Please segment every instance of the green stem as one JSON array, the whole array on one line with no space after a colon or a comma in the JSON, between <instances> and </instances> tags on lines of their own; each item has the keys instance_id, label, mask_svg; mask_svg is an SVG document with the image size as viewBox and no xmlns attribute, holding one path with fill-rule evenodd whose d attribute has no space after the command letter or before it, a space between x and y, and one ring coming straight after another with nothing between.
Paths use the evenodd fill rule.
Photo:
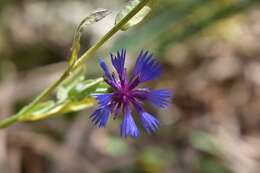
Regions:
<instances>
[{"instance_id":1,"label":"green stem","mask_svg":"<svg viewBox=\"0 0 260 173\"><path fill-rule=\"evenodd\" d=\"M15 123L19 120L19 118L30 112L31 109L50 95L69 75L70 77L70 73L74 71L79 67L99 48L117 32L134 16L151 0L143 0L132 10L116 25L103 37L93 46L84 53L75 63L72 67L68 67L65 72L61 75L61 77L47 88L26 107L16 114L0 122L0 128L4 128L9 126Z\"/></svg>"},{"instance_id":2,"label":"green stem","mask_svg":"<svg viewBox=\"0 0 260 173\"><path fill-rule=\"evenodd\" d=\"M104 36L93 46L84 53L75 64L74 63L73 69L75 69L81 65L99 48L108 40L117 32L136 14L151 0L143 0L123 18L120 22L116 25Z\"/></svg>"},{"instance_id":3,"label":"green stem","mask_svg":"<svg viewBox=\"0 0 260 173\"><path fill-rule=\"evenodd\" d=\"M19 118L20 115L18 114L16 114L0 122L0 128L4 128L9 126L17 122Z\"/></svg>"},{"instance_id":4,"label":"green stem","mask_svg":"<svg viewBox=\"0 0 260 173\"><path fill-rule=\"evenodd\" d=\"M9 126L13 124L19 120L19 118L27 113L36 105L40 102L42 101L52 93L57 87L58 86L69 76L69 73L71 68L67 68L67 70L62 74L60 78L47 88L38 96L27 106L19 112L16 114L0 122L0 128L4 128Z\"/></svg>"}]
</instances>

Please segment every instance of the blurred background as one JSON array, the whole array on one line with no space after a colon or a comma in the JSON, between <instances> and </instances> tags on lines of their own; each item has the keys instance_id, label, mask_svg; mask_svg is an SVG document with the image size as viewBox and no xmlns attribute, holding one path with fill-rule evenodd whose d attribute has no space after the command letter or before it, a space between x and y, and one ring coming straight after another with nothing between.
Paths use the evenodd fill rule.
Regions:
<instances>
[{"instance_id":1,"label":"blurred background","mask_svg":"<svg viewBox=\"0 0 260 173\"><path fill-rule=\"evenodd\" d=\"M5 130L0 130L0 173L7 173L260 173L260 167L260 7L259 0L158 0L151 15L140 25L126 32L120 32L101 49L87 64L89 78L101 76L101 71L98 67L97 58L101 56L108 57L108 53L123 48L128 48L128 67L132 67L135 57L142 48L150 50L159 58L164 67L164 74L158 81L147 84L154 88L170 88L174 94L171 106L166 110L159 110L148 107L149 111L156 115L161 120L161 128L155 135L149 135L142 133L139 139L122 139L119 134L119 120L109 122L108 129L98 129L92 125L88 118L94 108L75 113L70 113L34 123L19 123ZM82 49L85 50L113 26L116 13L126 4L125 0L0 0L0 118L2 119L15 113L23 106L27 104L49 84L57 78L65 68L75 28L83 18L96 8L106 8L112 11L110 15L100 22L89 27L82 38Z\"/></svg>"}]
</instances>

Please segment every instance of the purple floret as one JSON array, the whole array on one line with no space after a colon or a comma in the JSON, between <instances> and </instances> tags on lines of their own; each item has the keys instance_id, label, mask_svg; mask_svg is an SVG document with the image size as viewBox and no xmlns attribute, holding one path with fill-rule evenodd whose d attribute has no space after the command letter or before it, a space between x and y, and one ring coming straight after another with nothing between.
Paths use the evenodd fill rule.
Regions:
<instances>
[{"instance_id":1,"label":"purple floret","mask_svg":"<svg viewBox=\"0 0 260 173\"><path fill-rule=\"evenodd\" d=\"M140 117L140 121L144 128L147 133L151 133L157 131L160 124L158 120L152 114L145 111L142 106L144 101L148 101L154 106L161 108L165 108L169 105L171 97L171 93L168 89L153 90L146 88L137 88L138 84L148 81L153 80L159 77L162 71L162 67L160 63L147 51L141 51L138 57L133 71L130 77L128 77L125 66L126 50L122 49L121 51L118 51L116 55L111 54L111 61L117 73L117 75L114 73L110 73L109 69L103 59L101 57L99 63L104 72L104 76L105 82L111 86L114 90L114 92L105 94L100 94L96 96L99 106L98 108L90 117L93 123L99 127L103 129L106 125L110 114L113 114L115 118L119 116L120 112L123 112L123 118L122 122L120 126L120 133L122 137L129 137L127 136L135 137L139 137L139 131L136 125L132 115L131 106L135 108L138 113Z\"/></svg>"}]
</instances>

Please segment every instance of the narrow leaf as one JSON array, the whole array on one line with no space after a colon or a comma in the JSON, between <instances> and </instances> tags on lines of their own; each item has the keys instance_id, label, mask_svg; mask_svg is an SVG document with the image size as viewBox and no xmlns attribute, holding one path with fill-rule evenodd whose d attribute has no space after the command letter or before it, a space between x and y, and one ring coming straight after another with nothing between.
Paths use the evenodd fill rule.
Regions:
<instances>
[{"instance_id":1,"label":"narrow leaf","mask_svg":"<svg viewBox=\"0 0 260 173\"><path fill-rule=\"evenodd\" d=\"M125 31L129 29L129 28L134 26L138 24L142 21L143 21L146 16L151 12L152 8L151 8L153 0L151 0L150 3L142 8L136 15L132 17L132 19L127 22L121 29L121 30ZM115 24L117 24L132 10L143 0L131 0L129 4L122 9L117 15L116 17Z\"/></svg>"},{"instance_id":2,"label":"narrow leaf","mask_svg":"<svg viewBox=\"0 0 260 173\"><path fill-rule=\"evenodd\" d=\"M64 104L57 104L53 101L45 101L47 102L42 102L37 105L24 116L19 118L20 121L34 121L42 119L50 116L51 115L55 114L61 110L64 106Z\"/></svg>"},{"instance_id":3,"label":"narrow leaf","mask_svg":"<svg viewBox=\"0 0 260 173\"><path fill-rule=\"evenodd\" d=\"M63 84L58 87L56 96L58 101L61 102L67 99L68 98L68 94L71 89L73 88L79 83L83 81L84 81L85 77L84 76L85 72L85 68L83 65L81 68L77 69L74 73L70 75L70 77L63 82Z\"/></svg>"},{"instance_id":4,"label":"narrow leaf","mask_svg":"<svg viewBox=\"0 0 260 173\"><path fill-rule=\"evenodd\" d=\"M61 103L56 103L53 101L49 101L41 103L40 103L34 107L36 108L33 109L24 116L19 118L19 121L36 121L48 118L48 117L56 115L70 112L74 112L82 110L90 107L95 105L96 104L96 100L95 99L91 97L87 97L80 101L65 101Z\"/></svg>"},{"instance_id":5,"label":"narrow leaf","mask_svg":"<svg viewBox=\"0 0 260 173\"><path fill-rule=\"evenodd\" d=\"M99 78L97 79L93 79L84 81L80 83L70 91L69 95L70 99L79 101L87 97L91 96L96 93L100 93L107 92L108 90L108 85L104 83L103 78Z\"/></svg>"},{"instance_id":6,"label":"narrow leaf","mask_svg":"<svg viewBox=\"0 0 260 173\"><path fill-rule=\"evenodd\" d=\"M78 57L78 54L80 50L80 41L82 32L85 27L101 20L109 14L111 13L108 10L104 9L97 9L92 13L81 21L77 28L75 33L73 42L71 50L71 56L69 61L69 65L73 65L76 61Z\"/></svg>"},{"instance_id":7,"label":"narrow leaf","mask_svg":"<svg viewBox=\"0 0 260 173\"><path fill-rule=\"evenodd\" d=\"M93 106L97 103L96 102L94 98L86 98L80 101L74 101L70 102L64 106L62 110L61 111L62 113L73 112L79 111Z\"/></svg>"}]
</instances>

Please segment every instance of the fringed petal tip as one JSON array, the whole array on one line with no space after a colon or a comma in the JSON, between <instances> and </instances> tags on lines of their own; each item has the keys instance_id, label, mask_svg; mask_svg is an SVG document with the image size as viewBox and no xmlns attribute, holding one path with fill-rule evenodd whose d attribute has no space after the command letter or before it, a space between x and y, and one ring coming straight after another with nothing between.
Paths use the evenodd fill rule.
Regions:
<instances>
[{"instance_id":1,"label":"fringed petal tip","mask_svg":"<svg viewBox=\"0 0 260 173\"><path fill-rule=\"evenodd\" d=\"M171 91L167 89L161 89L157 90L152 90L146 93L147 99L152 105L160 108L167 108L169 105L171 101L172 95Z\"/></svg>"},{"instance_id":2,"label":"fringed petal tip","mask_svg":"<svg viewBox=\"0 0 260 173\"><path fill-rule=\"evenodd\" d=\"M105 77L111 80L112 76L111 75L108 67L105 62L103 58L99 58L99 64L103 71L104 71Z\"/></svg>"},{"instance_id":3,"label":"fringed petal tip","mask_svg":"<svg viewBox=\"0 0 260 173\"><path fill-rule=\"evenodd\" d=\"M139 55L136 62L132 76L132 78L139 75L140 77L140 82L143 82L155 79L155 78L159 77L162 71L162 67L160 63L154 58L152 57L154 56L147 51L144 52L143 50L142 50Z\"/></svg>"},{"instance_id":4,"label":"fringed petal tip","mask_svg":"<svg viewBox=\"0 0 260 173\"><path fill-rule=\"evenodd\" d=\"M116 56L115 56L111 53L110 52L111 61L119 76L120 78L123 75L124 71L125 60L126 56L126 49L121 49L121 51L118 51Z\"/></svg>"},{"instance_id":5,"label":"fringed petal tip","mask_svg":"<svg viewBox=\"0 0 260 173\"><path fill-rule=\"evenodd\" d=\"M90 117L91 121L97 126L100 128L105 128L108 121L109 116L110 112L109 108L100 108L98 109L92 113L92 115Z\"/></svg>"},{"instance_id":6,"label":"fringed petal tip","mask_svg":"<svg viewBox=\"0 0 260 173\"><path fill-rule=\"evenodd\" d=\"M139 137L139 131L130 112L128 112L124 117L124 118L120 126L120 133L122 137L127 138L129 136L135 138Z\"/></svg>"},{"instance_id":7,"label":"fringed petal tip","mask_svg":"<svg viewBox=\"0 0 260 173\"><path fill-rule=\"evenodd\" d=\"M144 128L147 133L153 133L159 129L160 123L155 117L150 114L146 112L142 112L140 116L141 116L141 122Z\"/></svg>"}]
</instances>

